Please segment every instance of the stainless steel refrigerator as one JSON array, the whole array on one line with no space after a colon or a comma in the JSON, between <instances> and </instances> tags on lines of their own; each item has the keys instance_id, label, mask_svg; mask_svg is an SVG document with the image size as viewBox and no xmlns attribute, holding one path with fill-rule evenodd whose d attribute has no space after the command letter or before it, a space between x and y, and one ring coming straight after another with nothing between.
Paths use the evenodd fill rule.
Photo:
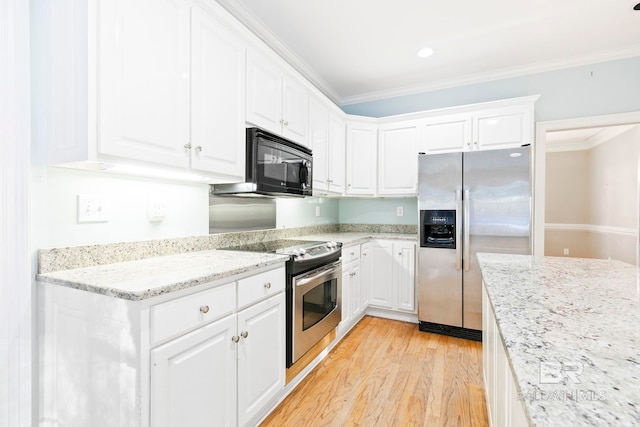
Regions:
<instances>
[{"instance_id":1,"label":"stainless steel refrigerator","mask_svg":"<svg viewBox=\"0 0 640 427\"><path fill-rule=\"evenodd\" d=\"M418 314L421 330L481 340L482 319L481 274L475 254L479 252L530 254L531 192L530 177L531 163L530 146L520 148L459 153L419 155L419 195L418 199L420 244L418 263Z\"/></svg>"}]
</instances>

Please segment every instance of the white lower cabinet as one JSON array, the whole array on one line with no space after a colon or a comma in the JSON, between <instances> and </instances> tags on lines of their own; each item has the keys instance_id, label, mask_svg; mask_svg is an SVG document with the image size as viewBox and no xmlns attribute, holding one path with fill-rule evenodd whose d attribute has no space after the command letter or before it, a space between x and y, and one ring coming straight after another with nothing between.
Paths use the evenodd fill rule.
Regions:
<instances>
[{"instance_id":1,"label":"white lower cabinet","mask_svg":"<svg viewBox=\"0 0 640 427\"><path fill-rule=\"evenodd\" d=\"M512 427L529 426L522 400L520 398L518 390L495 319L494 313L483 283L482 295L483 307L483 372L484 376L486 400L489 422L491 426L501 427L506 426Z\"/></svg>"},{"instance_id":2,"label":"white lower cabinet","mask_svg":"<svg viewBox=\"0 0 640 427\"><path fill-rule=\"evenodd\" d=\"M284 385L285 377L284 363L284 295L280 294L174 340L151 351L151 425L161 427L177 427L191 425L215 425L225 426L246 425Z\"/></svg>"},{"instance_id":3,"label":"white lower cabinet","mask_svg":"<svg viewBox=\"0 0 640 427\"><path fill-rule=\"evenodd\" d=\"M369 279L367 285L369 289L369 305L374 307L397 311L410 312L415 312L415 263L416 243L411 241L376 240L371 242L368 248L371 260L368 265L369 271L364 273Z\"/></svg>"},{"instance_id":4,"label":"white lower cabinet","mask_svg":"<svg viewBox=\"0 0 640 427\"><path fill-rule=\"evenodd\" d=\"M74 427L94 426L161 427L194 426L243 426L256 424L283 390L285 383L285 271L282 265L250 275L245 274L199 285L200 290L175 292L139 301L132 301L56 285L44 284L39 287L41 371L39 425Z\"/></svg>"},{"instance_id":5,"label":"white lower cabinet","mask_svg":"<svg viewBox=\"0 0 640 427\"><path fill-rule=\"evenodd\" d=\"M365 301L362 297L362 290L360 250L360 245L343 248L342 285L342 297L341 301L342 307L342 318L338 330L343 331L350 329L362 316L366 308Z\"/></svg>"},{"instance_id":6,"label":"white lower cabinet","mask_svg":"<svg viewBox=\"0 0 640 427\"><path fill-rule=\"evenodd\" d=\"M238 386L238 425L247 425L258 412L285 386L285 304L284 293L238 312L238 370L237 374Z\"/></svg>"},{"instance_id":7,"label":"white lower cabinet","mask_svg":"<svg viewBox=\"0 0 640 427\"><path fill-rule=\"evenodd\" d=\"M235 426L237 418L237 385L236 381L237 361L237 345L231 340L236 334L236 314L208 325L159 347L151 351L151 425L158 427L178 427L192 425L208 425Z\"/></svg>"}]
</instances>

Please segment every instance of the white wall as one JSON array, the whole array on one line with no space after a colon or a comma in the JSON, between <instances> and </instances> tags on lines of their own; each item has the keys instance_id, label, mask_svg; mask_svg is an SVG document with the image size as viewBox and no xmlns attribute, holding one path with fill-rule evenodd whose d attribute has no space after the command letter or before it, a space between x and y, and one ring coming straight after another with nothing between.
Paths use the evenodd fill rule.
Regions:
<instances>
[{"instance_id":1,"label":"white wall","mask_svg":"<svg viewBox=\"0 0 640 427\"><path fill-rule=\"evenodd\" d=\"M331 224L338 224L338 211L339 203L337 199L312 197L304 198L280 198L276 200L276 228L290 228L316 225Z\"/></svg>"},{"instance_id":2,"label":"white wall","mask_svg":"<svg viewBox=\"0 0 640 427\"><path fill-rule=\"evenodd\" d=\"M34 231L38 248L82 245L166 238L208 234L208 185L170 182L116 175L106 173L50 167L40 168L34 173L33 192L34 216ZM109 221L98 223L77 223L77 198L78 194L96 194L107 199L109 207ZM148 216L148 204L153 201L164 201L167 206L167 215L162 222L150 222Z\"/></svg>"},{"instance_id":3,"label":"white wall","mask_svg":"<svg viewBox=\"0 0 640 427\"><path fill-rule=\"evenodd\" d=\"M29 2L22 0L0 0L0 227L1 231L0 240L0 426L30 426L31 422L32 368L32 306L33 286L31 278L31 270L29 240L29 165L30 143Z\"/></svg>"}]
</instances>

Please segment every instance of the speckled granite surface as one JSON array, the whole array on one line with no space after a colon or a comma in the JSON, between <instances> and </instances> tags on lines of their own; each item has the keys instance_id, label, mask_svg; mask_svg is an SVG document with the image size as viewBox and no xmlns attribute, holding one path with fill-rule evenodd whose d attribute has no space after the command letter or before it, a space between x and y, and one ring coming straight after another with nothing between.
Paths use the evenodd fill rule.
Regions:
<instances>
[{"instance_id":1,"label":"speckled granite surface","mask_svg":"<svg viewBox=\"0 0 640 427\"><path fill-rule=\"evenodd\" d=\"M389 238L393 238L398 233L417 233L417 226L396 225L343 224L327 224L323 225L283 229L276 229L227 233L177 238L70 247L46 249L39 249L38 273L43 273L116 263L184 253L204 251L260 242L261 241L303 236L310 239L314 235L323 235L342 231L366 233L389 233Z\"/></svg>"},{"instance_id":2,"label":"speckled granite surface","mask_svg":"<svg viewBox=\"0 0 640 427\"><path fill-rule=\"evenodd\" d=\"M348 246L362 243L370 239L403 240L418 240L417 234L386 233L364 232L337 232L335 233L325 233L299 236L299 238L306 240L321 241L331 241L342 242L344 246Z\"/></svg>"},{"instance_id":3,"label":"speckled granite surface","mask_svg":"<svg viewBox=\"0 0 640 427\"><path fill-rule=\"evenodd\" d=\"M37 279L41 282L65 286L134 301L141 300L195 286L250 271L255 269L285 262L289 258L282 255L214 250L174 255L67 270L38 275Z\"/></svg>"},{"instance_id":4,"label":"speckled granite surface","mask_svg":"<svg viewBox=\"0 0 640 427\"><path fill-rule=\"evenodd\" d=\"M486 289L490 298L512 370L531 422L535 426L578 425L618 425L623 426L640 425L640 276L638 268L618 261L491 254L480 253L478 257Z\"/></svg>"}]
</instances>

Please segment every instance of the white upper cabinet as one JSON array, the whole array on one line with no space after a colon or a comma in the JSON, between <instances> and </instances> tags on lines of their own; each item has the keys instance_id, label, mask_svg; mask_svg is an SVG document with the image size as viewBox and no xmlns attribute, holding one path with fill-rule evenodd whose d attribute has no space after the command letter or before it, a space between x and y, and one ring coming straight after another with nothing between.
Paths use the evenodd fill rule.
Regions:
<instances>
[{"instance_id":1,"label":"white upper cabinet","mask_svg":"<svg viewBox=\"0 0 640 427\"><path fill-rule=\"evenodd\" d=\"M90 169L113 169L133 174L151 174L158 177L184 175L191 171L205 182L231 182L244 180L245 72L246 40L240 36L244 32L220 6L212 5L201 8L186 0L122 0L91 2L65 2L49 10L48 25L34 30L34 41L48 44L50 60L35 73L48 78L52 95L43 95L44 103L35 123L46 131L49 164ZM35 92L38 97L48 90L38 86Z\"/></svg>"},{"instance_id":2,"label":"white upper cabinet","mask_svg":"<svg viewBox=\"0 0 640 427\"><path fill-rule=\"evenodd\" d=\"M409 122L399 124L381 126L379 131L378 152L378 195L415 195L417 191L417 161L418 151L417 147L419 127L417 123Z\"/></svg>"},{"instance_id":3,"label":"white upper cabinet","mask_svg":"<svg viewBox=\"0 0 640 427\"><path fill-rule=\"evenodd\" d=\"M273 61L254 50L249 50L247 57L247 74L246 78L247 96L246 122L304 145L308 145L308 126L309 96L306 87L291 77Z\"/></svg>"},{"instance_id":4,"label":"white upper cabinet","mask_svg":"<svg viewBox=\"0 0 640 427\"><path fill-rule=\"evenodd\" d=\"M309 102L309 145L313 153L313 190L314 194L323 195L328 191L330 157L329 156L329 113L327 108L314 98L311 98Z\"/></svg>"},{"instance_id":5,"label":"white upper cabinet","mask_svg":"<svg viewBox=\"0 0 640 427\"><path fill-rule=\"evenodd\" d=\"M192 11L191 32L192 68L191 127L191 169L201 171L213 171L229 177L229 181L244 181L245 169L245 62L246 48L244 42L222 26L218 21L195 6Z\"/></svg>"},{"instance_id":6,"label":"white upper cabinet","mask_svg":"<svg viewBox=\"0 0 640 427\"><path fill-rule=\"evenodd\" d=\"M349 121L347 125L346 184L346 189L345 191L347 195L375 195L376 187L377 140L377 125L375 121L371 122L365 121Z\"/></svg>"},{"instance_id":7,"label":"white upper cabinet","mask_svg":"<svg viewBox=\"0 0 640 427\"><path fill-rule=\"evenodd\" d=\"M345 123L337 114L330 112L328 107L316 98L310 98L309 105L309 144L313 152L313 189L315 195L340 194L344 193L346 136Z\"/></svg>"},{"instance_id":8,"label":"white upper cabinet","mask_svg":"<svg viewBox=\"0 0 640 427\"><path fill-rule=\"evenodd\" d=\"M470 148L473 139L472 132L472 118L466 114L460 114L442 117L427 118L422 125L423 131L422 145L418 148L420 152L428 152L432 153L439 152L456 152L463 151Z\"/></svg>"},{"instance_id":9,"label":"white upper cabinet","mask_svg":"<svg viewBox=\"0 0 640 427\"><path fill-rule=\"evenodd\" d=\"M346 145L346 124L340 115L334 113L330 113L329 118L329 148L328 183L328 189L330 193L337 194L343 194L345 190L345 167Z\"/></svg>"},{"instance_id":10,"label":"white upper cabinet","mask_svg":"<svg viewBox=\"0 0 640 427\"><path fill-rule=\"evenodd\" d=\"M190 2L181 0L115 0L99 2L98 66L98 107L99 115L98 152L105 155L175 166L187 166L188 152L185 147L190 141L189 129L190 51Z\"/></svg>"},{"instance_id":11,"label":"white upper cabinet","mask_svg":"<svg viewBox=\"0 0 640 427\"><path fill-rule=\"evenodd\" d=\"M533 115L534 103L538 96L535 96L453 108L446 111L457 110L465 110L454 114L434 115L421 120L422 134L418 147L419 152L427 153L468 151L517 147L533 143Z\"/></svg>"},{"instance_id":12,"label":"white upper cabinet","mask_svg":"<svg viewBox=\"0 0 640 427\"><path fill-rule=\"evenodd\" d=\"M481 111L473 115L473 144L478 149L485 149L519 147L525 144L532 144L533 126L533 104L529 104Z\"/></svg>"}]
</instances>

